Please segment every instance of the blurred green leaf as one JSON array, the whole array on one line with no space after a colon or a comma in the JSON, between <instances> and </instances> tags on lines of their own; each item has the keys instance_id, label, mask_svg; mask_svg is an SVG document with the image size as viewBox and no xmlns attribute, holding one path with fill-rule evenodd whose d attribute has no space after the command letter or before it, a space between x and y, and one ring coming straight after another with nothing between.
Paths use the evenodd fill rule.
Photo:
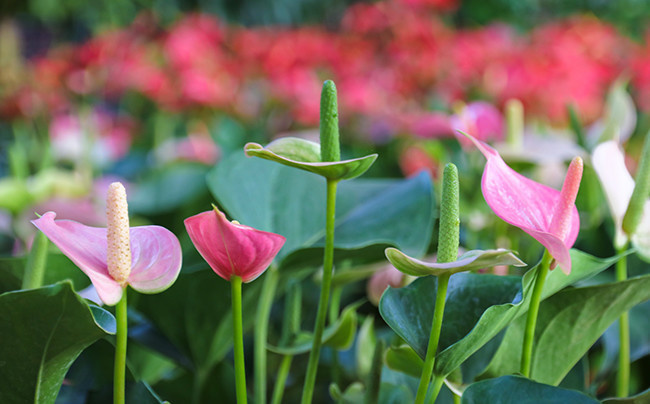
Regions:
<instances>
[{"instance_id":1,"label":"blurred green leaf","mask_svg":"<svg viewBox=\"0 0 650 404\"><path fill-rule=\"evenodd\" d=\"M170 212L197 198L206 191L205 175L208 170L206 166L195 163L178 163L166 167L147 176L135 186L133 190L129 190L129 212L152 215Z\"/></svg>"},{"instance_id":2,"label":"blurred green leaf","mask_svg":"<svg viewBox=\"0 0 650 404\"><path fill-rule=\"evenodd\" d=\"M471 385L464 391L462 398L462 404L481 404L488 403L511 404L533 403L538 404L599 404L597 400L577 391L560 388L538 383L520 376L504 376L499 378L478 382Z\"/></svg>"},{"instance_id":3,"label":"blurred green leaf","mask_svg":"<svg viewBox=\"0 0 650 404\"><path fill-rule=\"evenodd\" d=\"M643 392L637 395L625 398L611 398L603 400L601 404L647 404L650 400L650 389L648 389Z\"/></svg>"},{"instance_id":4,"label":"blurred green leaf","mask_svg":"<svg viewBox=\"0 0 650 404\"><path fill-rule=\"evenodd\" d=\"M357 317L356 310L360 304L356 303L345 308L338 320L324 329L322 338L323 344L339 350L345 350L349 348L353 342L356 334L357 326ZM286 346L275 346L267 345L267 349L275 353L286 355L296 355L309 352L313 345L313 333L301 332Z\"/></svg>"},{"instance_id":5,"label":"blurred green leaf","mask_svg":"<svg viewBox=\"0 0 650 404\"><path fill-rule=\"evenodd\" d=\"M99 307L90 308L87 303L74 292L70 282L63 282L33 290L7 292L0 296L0 357L5 366L0 366L0 379L3 385L12 387L0 389L0 402L7 403L35 402L40 403L54 403L66 372L80 353L88 346L103 336L114 333L116 325L112 315Z\"/></svg>"}]
</instances>

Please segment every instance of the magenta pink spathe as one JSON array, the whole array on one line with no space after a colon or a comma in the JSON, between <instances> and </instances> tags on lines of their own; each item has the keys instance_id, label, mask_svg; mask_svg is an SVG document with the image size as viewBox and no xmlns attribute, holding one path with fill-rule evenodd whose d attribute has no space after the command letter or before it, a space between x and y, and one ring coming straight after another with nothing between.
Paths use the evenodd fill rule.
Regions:
<instances>
[{"instance_id":1,"label":"magenta pink spathe","mask_svg":"<svg viewBox=\"0 0 650 404\"><path fill-rule=\"evenodd\" d=\"M201 255L205 259L216 274L228 281L235 275L241 277L244 282L251 282L262 274L268 267L284 244L286 239L280 235L255 229L251 227L228 221L224 214L215 207L213 210L200 213L194 216L187 218L184 222L190 238Z\"/></svg>"},{"instance_id":2,"label":"magenta pink spathe","mask_svg":"<svg viewBox=\"0 0 650 404\"><path fill-rule=\"evenodd\" d=\"M508 223L518 227L533 237L544 246L566 274L571 273L571 259L569 250L576 241L580 225L579 215L574 202L578 191L583 169L582 160L578 157L571 163L561 192L525 177L511 169L503 160L494 148L467 135L487 159L482 179L482 190L485 200L496 215Z\"/></svg>"}]
</instances>

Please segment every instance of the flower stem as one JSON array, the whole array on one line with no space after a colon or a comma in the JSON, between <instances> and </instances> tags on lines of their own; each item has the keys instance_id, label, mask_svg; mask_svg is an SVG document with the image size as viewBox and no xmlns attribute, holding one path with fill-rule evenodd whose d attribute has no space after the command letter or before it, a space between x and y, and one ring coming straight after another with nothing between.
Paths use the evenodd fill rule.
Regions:
<instances>
[{"instance_id":1,"label":"flower stem","mask_svg":"<svg viewBox=\"0 0 650 404\"><path fill-rule=\"evenodd\" d=\"M437 280L438 284L432 326L422 373L416 396L415 403L420 404L424 402L435 363L435 358L437 351L441 328L446 298L447 288L450 275L440 275Z\"/></svg>"},{"instance_id":2,"label":"flower stem","mask_svg":"<svg viewBox=\"0 0 650 404\"><path fill-rule=\"evenodd\" d=\"M255 403L263 403L267 402L266 398L267 392L267 352L266 347L268 335L268 327L271 308L274 298L278 282L278 270L273 264L266 272L257 309L254 336L254 365Z\"/></svg>"},{"instance_id":3,"label":"flower stem","mask_svg":"<svg viewBox=\"0 0 650 404\"><path fill-rule=\"evenodd\" d=\"M272 400L272 404L281 404L285 387L287 377L289 373L293 357L292 355L284 355L281 363L278 372L273 394Z\"/></svg>"},{"instance_id":4,"label":"flower stem","mask_svg":"<svg viewBox=\"0 0 650 404\"><path fill-rule=\"evenodd\" d=\"M432 404L436 402L435 401L440 391L445 379L445 377L437 375L434 378L433 383L431 387L431 393L429 396L428 404Z\"/></svg>"},{"instance_id":5,"label":"flower stem","mask_svg":"<svg viewBox=\"0 0 650 404\"><path fill-rule=\"evenodd\" d=\"M533 292L527 315L522 351L520 372L526 377L530 376L531 369L533 345L537 318L538 315L542 292L552 259L552 257L548 251L545 251L542 261L537 269L537 277L534 285Z\"/></svg>"},{"instance_id":6,"label":"flower stem","mask_svg":"<svg viewBox=\"0 0 650 404\"><path fill-rule=\"evenodd\" d=\"M324 255L323 277L321 287L321 293L319 301L315 327L314 331L312 348L310 353L305 382L301 402L304 404L311 403L316 379L317 368L320 354L320 350L322 343L322 336L328 311L328 304L330 292L333 266L334 245L335 210L336 194L338 181L329 179L327 181L326 224L326 231Z\"/></svg>"},{"instance_id":7,"label":"flower stem","mask_svg":"<svg viewBox=\"0 0 650 404\"><path fill-rule=\"evenodd\" d=\"M619 347L619 367L617 375L617 385L616 392L618 397L627 397L629 393L630 359L630 345L629 322L628 312L621 314L619 321L619 338L620 342ZM619 282L627 279L627 257L623 256L616 264L616 280ZM618 254L622 254L625 250L625 246L617 251Z\"/></svg>"},{"instance_id":8,"label":"flower stem","mask_svg":"<svg viewBox=\"0 0 650 404\"><path fill-rule=\"evenodd\" d=\"M456 166L452 164L446 164L443 174L443 184L440 213L439 237L437 255L437 262L446 263L455 261L458 257L459 237L459 187L458 172ZM434 311L426 355L415 401L418 404L424 403L434 367L442 325L448 284L451 274L443 274L437 277L437 291ZM436 375L435 382L441 384L432 390L430 401L434 402L439 392L444 376Z\"/></svg>"},{"instance_id":9,"label":"flower stem","mask_svg":"<svg viewBox=\"0 0 650 404\"><path fill-rule=\"evenodd\" d=\"M237 404L243 404L247 403L246 381L244 356L243 337L242 308L242 278L233 274L230 280L231 284L232 304L233 328L234 351L235 373L236 394Z\"/></svg>"},{"instance_id":10,"label":"flower stem","mask_svg":"<svg viewBox=\"0 0 650 404\"><path fill-rule=\"evenodd\" d=\"M47 258L48 243L48 239L46 235L39 231L35 237L28 258L22 284L22 289L31 289L38 288L42 286Z\"/></svg>"},{"instance_id":11,"label":"flower stem","mask_svg":"<svg viewBox=\"0 0 650 404\"><path fill-rule=\"evenodd\" d=\"M116 329L116 346L114 366L114 404L125 404L125 387L126 365L127 343L128 324L127 313L127 291L125 286L121 299L117 304L115 309L117 326Z\"/></svg>"}]
</instances>

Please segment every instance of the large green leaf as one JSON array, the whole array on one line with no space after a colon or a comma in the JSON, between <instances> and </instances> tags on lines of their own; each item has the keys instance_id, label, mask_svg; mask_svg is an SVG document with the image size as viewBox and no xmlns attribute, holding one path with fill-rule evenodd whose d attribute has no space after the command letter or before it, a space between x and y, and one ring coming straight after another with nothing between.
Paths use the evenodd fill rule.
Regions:
<instances>
[{"instance_id":1,"label":"large green leaf","mask_svg":"<svg viewBox=\"0 0 650 404\"><path fill-rule=\"evenodd\" d=\"M650 274L620 282L565 290L553 296L542 303L538 317L535 335L535 342L532 360L531 378L543 383L557 385L607 328L623 313L642 301L650 299ZM521 355L521 343L526 319L522 317L513 323L507 331L501 346L486 371L486 376L493 377L518 371Z\"/></svg>"},{"instance_id":2,"label":"large green leaf","mask_svg":"<svg viewBox=\"0 0 650 404\"><path fill-rule=\"evenodd\" d=\"M37 289L8 292L0 295L0 360L0 379L4 388L0 388L0 403L54 403L67 371L79 354L88 346L102 337L115 332L115 321L111 314L98 307L91 307L73 291L71 283L63 282Z\"/></svg>"},{"instance_id":3,"label":"large green leaf","mask_svg":"<svg viewBox=\"0 0 650 404\"><path fill-rule=\"evenodd\" d=\"M597 400L577 391L560 388L538 383L520 376L504 376L499 378L478 382L471 385L464 392L462 398L462 404L481 404L488 403L511 404L600 404Z\"/></svg>"},{"instance_id":4,"label":"large green leaf","mask_svg":"<svg viewBox=\"0 0 650 404\"><path fill-rule=\"evenodd\" d=\"M287 240L278 257L278 261L301 249L323 246L324 242L325 202L325 180L316 175L260 159L245 157L242 152L232 155L208 174L207 181L213 194L228 213L242 223L262 230L274 232L285 236ZM344 249L353 249L376 244L394 245L411 256L422 256L428 247L434 218L434 201L431 182L426 173L406 180L356 180L339 183L337 196L335 246Z\"/></svg>"},{"instance_id":5,"label":"large green leaf","mask_svg":"<svg viewBox=\"0 0 650 404\"><path fill-rule=\"evenodd\" d=\"M650 389L648 389L643 392L631 397L621 398L611 398L603 400L602 404L647 404L650 400Z\"/></svg>"},{"instance_id":6,"label":"large green leaf","mask_svg":"<svg viewBox=\"0 0 650 404\"><path fill-rule=\"evenodd\" d=\"M524 275L523 279L511 276L503 277L482 274L464 273L452 275L450 279L446 304L435 370L436 374L447 375L458 367L470 356L492 339L515 319L527 311L537 271L533 268ZM433 315L437 286L436 277L425 277L417 280L408 286L400 289L389 288L384 294L380 303L380 313L389 326L399 335L424 359ZM573 268L571 274L567 276L560 271L552 271L549 275L542 295L543 299L576 282L594 275L612 265L619 258L599 259L576 250L571 250Z\"/></svg>"}]
</instances>

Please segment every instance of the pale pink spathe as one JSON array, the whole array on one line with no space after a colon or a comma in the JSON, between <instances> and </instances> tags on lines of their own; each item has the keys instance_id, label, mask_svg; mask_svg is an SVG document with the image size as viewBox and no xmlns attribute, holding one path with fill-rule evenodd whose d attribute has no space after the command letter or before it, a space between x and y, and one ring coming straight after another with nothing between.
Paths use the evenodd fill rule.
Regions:
<instances>
[{"instance_id":1,"label":"pale pink spathe","mask_svg":"<svg viewBox=\"0 0 650 404\"><path fill-rule=\"evenodd\" d=\"M95 287L100 298L106 305L116 305L122 297L123 289L109 274L107 267L107 249L106 228L90 227L71 220L55 220L56 213L48 212L31 222L41 231L71 260L88 276ZM144 293L158 293L168 288L177 279L182 263L182 252L177 238L171 231L159 226L143 226L130 228L132 263L131 272L126 282L137 291Z\"/></svg>"},{"instance_id":2,"label":"pale pink spathe","mask_svg":"<svg viewBox=\"0 0 650 404\"><path fill-rule=\"evenodd\" d=\"M564 273L569 274L571 270L571 261L569 250L574 244L578 234L580 225L578 210L573 203L566 214L570 215L567 228L560 234L550 229L556 209L561 200L561 195L560 191L538 183L521 175L513 170L505 163L496 150L486 144L468 136L487 159L482 179L482 191L486 201L496 215L508 223L520 228L541 243L549 252L560 266Z\"/></svg>"},{"instance_id":3,"label":"pale pink spathe","mask_svg":"<svg viewBox=\"0 0 650 404\"><path fill-rule=\"evenodd\" d=\"M241 277L244 282L250 282L257 278L265 271L284 244L286 239L280 235L255 229L251 227L231 222L215 207L213 210L204 212L188 218L184 222L190 238L201 255L205 259L216 274L229 281L233 275Z\"/></svg>"}]
</instances>

